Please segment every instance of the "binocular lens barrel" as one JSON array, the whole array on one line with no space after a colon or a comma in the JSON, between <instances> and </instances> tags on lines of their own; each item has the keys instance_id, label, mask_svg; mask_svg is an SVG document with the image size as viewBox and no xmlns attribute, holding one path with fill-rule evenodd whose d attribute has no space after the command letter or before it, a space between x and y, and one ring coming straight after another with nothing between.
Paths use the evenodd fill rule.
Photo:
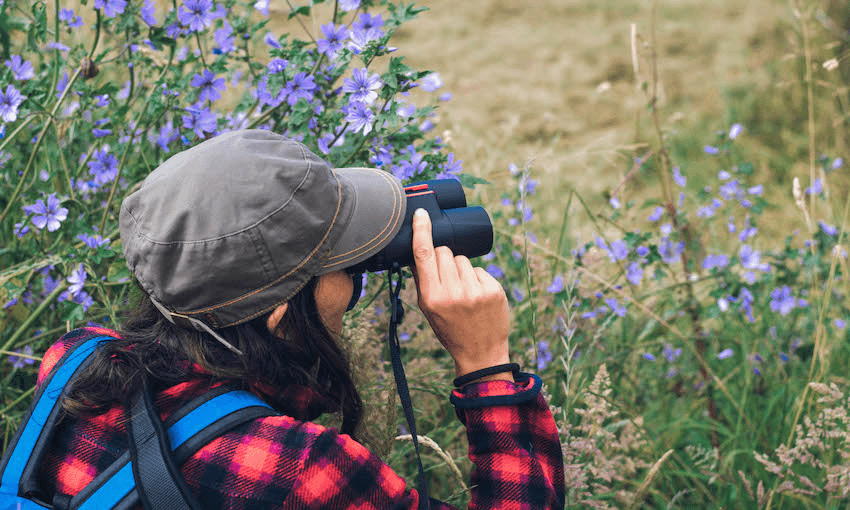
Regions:
<instances>
[{"instance_id":1,"label":"binocular lens barrel","mask_svg":"<svg viewBox=\"0 0 850 510\"><path fill-rule=\"evenodd\" d=\"M481 256L491 252L493 241L493 228L488 214L483 207L467 207L466 198L460 183L452 179L415 182L405 188L408 194L405 219L400 230L394 239L380 252L368 259L346 269L350 273L375 272L389 269L396 261L401 268L413 264L412 240L413 236L412 225L413 214L417 208L424 208L428 211L431 218L434 247L448 246L455 255L463 255L469 258Z\"/></svg>"}]
</instances>

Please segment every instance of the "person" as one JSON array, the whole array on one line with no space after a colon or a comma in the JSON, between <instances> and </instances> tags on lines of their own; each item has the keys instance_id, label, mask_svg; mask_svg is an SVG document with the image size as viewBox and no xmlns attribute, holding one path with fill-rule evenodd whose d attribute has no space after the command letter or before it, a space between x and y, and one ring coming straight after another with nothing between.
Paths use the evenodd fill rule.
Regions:
<instances>
[{"instance_id":1,"label":"person","mask_svg":"<svg viewBox=\"0 0 850 510\"><path fill-rule=\"evenodd\" d=\"M340 339L344 314L359 293L345 269L375 254L397 234L405 214L405 194L401 183L386 171L362 168L333 169L301 144L265 130L243 130L220 135L169 158L146 178L141 187L123 201L119 219L124 256L141 289L139 303L118 331L90 326L67 333L45 353L39 374L39 385L68 348L97 334L111 337L67 390L62 405L65 412L38 473L44 502L75 495L128 449L126 426L129 395L146 383L163 421L191 399L224 385L251 391L280 413L240 424L200 449L180 467L180 473L202 508L253 509L316 508L418 508L419 494L355 438L363 410ZM538 376L507 370L476 379L451 392L458 418L466 426L472 463L470 508L563 508L565 495L562 453L555 422L541 394ZM509 309L503 288L493 277L446 247L433 247L430 219L423 209L413 216L414 276L419 306L442 344L453 357L457 376L509 363ZM343 417L339 431L313 422L320 414L337 411ZM453 508L433 499L430 508Z\"/></svg>"}]
</instances>

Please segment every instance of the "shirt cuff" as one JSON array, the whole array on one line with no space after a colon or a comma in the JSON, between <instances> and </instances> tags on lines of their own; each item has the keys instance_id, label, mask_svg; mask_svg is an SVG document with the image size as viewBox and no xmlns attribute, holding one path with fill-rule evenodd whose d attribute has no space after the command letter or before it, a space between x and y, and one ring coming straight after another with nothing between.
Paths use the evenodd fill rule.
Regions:
<instances>
[{"instance_id":1,"label":"shirt cuff","mask_svg":"<svg viewBox=\"0 0 850 510\"><path fill-rule=\"evenodd\" d=\"M453 390L449 400L458 409L468 409L506 405L516 405L535 400L542 386L542 381L539 376L530 373L518 372L514 374L515 382L501 380L470 383L461 388Z\"/></svg>"}]
</instances>

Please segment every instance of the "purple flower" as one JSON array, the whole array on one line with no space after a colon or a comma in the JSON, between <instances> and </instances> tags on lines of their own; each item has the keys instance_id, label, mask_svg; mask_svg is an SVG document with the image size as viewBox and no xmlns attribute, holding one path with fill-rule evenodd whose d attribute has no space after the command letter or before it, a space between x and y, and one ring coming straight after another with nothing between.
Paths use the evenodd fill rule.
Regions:
<instances>
[{"instance_id":1,"label":"purple flower","mask_svg":"<svg viewBox=\"0 0 850 510\"><path fill-rule=\"evenodd\" d=\"M95 0L94 7L96 9L104 9L104 13L107 17L114 18L118 14L123 13L127 3L125 0Z\"/></svg>"},{"instance_id":2,"label":"purple flower","mask_svg":"<svg viewBox=\"0 0 850 510\"><path fill-rule=\"evenodd\" d=\"M716 356L721 360L726 359L732 356L734 352L731 348L728 348L723 350Z\"/></svg>"},{"instance_id":3,"label":"purple flower","mask_svg":"<svg viewBox=\"0 0 850 510\"><path fill-rule=\"evenodd\" d=\"M643 275L643 271L640 266L639 262L632 262L627 269L626 276L628 280L632 285L637 286L641 283Z\"/></svg>"},{"instance_id":4,"label":"purple flower","mask_svg":"<svg viewBox=\"0 0 850 510\"><path fill-rule=\"evenodd\" d=\"M18 238L22 238L25 235L30 231L29 227L27 226L23 223L16 223L14 226L14 233Z\"/></svg>"},{"instance_id":5,"label":"purple flower","mask_svg":"<svg viewBox=\"0 0 850 510\"><path fill-rule=\"evenodd\" d=\"M731 128L729 134L729 138L733 140L737 138L743 131L743 128L741 124L735 123Z\"/></svg>"},{"instance_id":6,"label":"purple flower","mask_svg":"<svg viewBox=\"0 0 850 510\"><path fill-rule=\"evenodd\" d=\"M836 236L838 232L837 228L834 226L826 223L822 221L818 221L819 225L824 232L828 235L832 236Z\"/></svg>"},{"instance_id":7,"label":"purple flower","mask_svg":"<svg viewBox=\"0 0 850 510\"><path fill-rule=\"evenodd\" d=\"M662 243L658 247L659 254L661 255L664 262L668 264L672 264L676 262L684 250L685 243L682 241L674 245L669 238L664 238Z\"/></svg>"},{"instance_id":8,"label":"purple flower","mask_svg":"<svg viewBox=\"0 0 850 510\"><path fill-rule=\"evenodd\" d=\"M275 36L273 32L267 32L264 38L264 42L269 46L276 49L281 49L282 47L278 40Z\"/></svg>"},{"instance_id":9,"label":"purple flower","mask_svg":"<svg viewBox=\"0 0 850 510\"><path fill-rule=\"evenodd\" d=\"M606 298L605 301L606 305L617 315L620 317L625 317L626 313L626 307L618 304L618 301L614 298Z\"/></svg>"},{"instance_id":10,"label":"purple flower","mask_svg":"<svg viewBox=\"0 0 850 510\"><path fill-rule=\"evenodd\" d=\"M19 369L23 368L26 365L30 365L34 364L35 360L30 358L19 356L13 355L9 355L8 361L12 364L14 368ZM20 354L24 354L29 356L33 356L33 350L31 346L28 345L23 348L23 352L19 349L12 351Z\"/></svg>"},{"instance_id":11,"label":"purple flower","mask_svg":"<svg viewBox=\"0 0 850 510\"><path fill-rule=\"evenodd\" d=\"M83 233L78 235L77 238L83 241L85 245L92 249L96 249L101 246L110 244L110 239L108 238L104 239L100 234L89 236Z\"/></svg>"},{"instance_id":12,"label":"purple flower","mask_svg":"<svg viewBox=\"0 0 850 510\"><path fill-rule=\"evenodd\" d=\"M68 52L70 49L68 46L62 43L51 41L46 44L46 48L51 49L53 49L64 52Z\"/></svg>"},{"instance_id":13,"label":"purple flower","mask_svg":"<svg viewBox=\"0 0 850 510\"><path fill-rule=\"evenodd\" d=\"M157 21L154 15L155 13L155 5L153 0L145 0L145 5L141 7L140 11L142 19L147 25L152 26L156 25Z\"/></svg>"},{"instance_id":14,"label":"purple flower","mask_svg":"<svg viewBox=\"0 0 850 510\"><path fill-rule=\"evenodd\" d=\"M722 170L718 172L718 179L723 180L727 180L731 178L731 174L728 171Z\"/></svg>"},{"instance_id":15,"label":"purple flower","mask_svg":"<svg viewBox=\"0 0 850 510\"><path fill-rule=\"evenodd\" d=\"M839 157L834 159L831 165L831 169L834 170L841 168L843 164L843 159Z\"/></svg>"},{"instance_id":16,"label":"purple flower","mask_svg":"<svg viewBox=\"0 0 850 510\"><path fill-rule=\"evenodd\" d=\"M62 21L66 22L74 18L74 13L73 9L68 9L64 8L62 9L61 9L58 15L59 20Z\"/></svg>"},{"instance_id":17,"label":"purple flower","mask_svg":"<svg viewBox=\"0 0 850 510\"><path fill-rule=\"evenodd\" d=\"M64 73L62 78L60 78L56 86L57 97L60 97L63 92L67 86L69 82L69 78L67 73Z\"/></svg>"},{"instance_id":18,"label":"purple flower","mask_svg":"<svg viewBox=\"0 0 850 510\"><path fill-rule=\"evenodd\" d=\"M334 59L338 51L342 49L348 33L347 27L342 24L337 26L333 23L329 23L320 27L324 37L317 40L317 45L319 53L327 55L330 59Z\"/></svg>"},{"instance_id":19,"label":"purple flower","mask_svg":"<svg viewBox=\"0 0 850 510\"><path fill-rule=\"evenodd\" d=\"M823 189L822 187L822 183L820 179L821 178L816 178L813 185L809 187L806 188L805 192L808 194L817 194L821 193Z\"/></svg>"},{"instance_id":20,"label":"purple flower","mask_svg":"<svg viewBox=\"0 0 850 510\"><path fill-rule=\"evenodd\" d=\"M378 97L377 91L383 84L378 74L374 73L370 76L367 68L359 69L355 67L352 78L344 78L343 83L342 92L350 93L349 102L363 102L367 104L372 104Z\"/></svg>"},{"instance_id":21,"label":"purple flower","mask_svg":"<svg viewBox=\"0 0 850 510\"><path fill-rule=\"evenodd\" d=\"M656 359L655 355L652 354L648 352L644 352L642 355L643 358L649 361L655 361Z\"/></svg>"},{"instance_id":22,"label":"purple flower","mask_svg":"<svg viewBox=\"0 0 850 510\"><path fill-rule=\"evenodd\" d=\"M212 12L214 5L212 0L185 0L183 5L178 9L178 19L183 26L188 26L188 30L197 32L209 28L216 18L224 16L224 7L219 5L217 11Z\"/></svg>"},{"instance_id":23,"label":"purple flower","mask_svg":"<svg viewBox=\"0 0 850 510\"><path fill-rule=\"evenodd\" d=\"M779 311L782 316L787 315L794 307L796 302L795 298L791 294L791 289L787 286L783 286L782 288L776 287L771 294L772 300L770 303L771 310L775 312Z\"/></svg>"},{"instance_id":24,"label":"purple flower","mask_svg":"<svg viewBox=\"0 0 850 510\"><path fill-rule=\"evenodd\" d=\"M381 15L373 16L368 13L361 13L358 18L358 20L352 23L352 29L356 31L365 32L375 31L376 38L384 35L383 31L380 30L384 23Z\"/></svg>"},{"instance_id":25,"label":"purple flower","mask_svg":"<svg viewBox=\"0 0 850 510\"><path fill-rule=\"evenodd\" d=\"M439 73L433 72L423 78L421 82L422 89L428 92L433 92L442 87L443 83L440 77Z\"/></svg>"},{"instance_id":26,"label":"purple flower","mask_svg":"<svg viewBox=\"0 0 850 510\"><path fill-rule=\"evenodd\" d=\"M5 65L12 70L14 78L18 80L27 80L34 77L34 70L31 61L23 61L21 56L17 55L11 55L11 60L6 60Z\"/></svg>"},{"instance_id":27,"label":"purple flower","mask_svg":"<svg viewBox=\"0 0 850 510\"><path fill-rule=\"evenodd\" d=\"M221 53L228 53L236 49L234 43L235 39L232 28L228 21L225 19L223 28L214 31L214 38L218 47L218 51Z\"/></svg>"},{"instance_id":28,"label":"purple flower","mask_svg":"<svg viewBox=\"0 0 850 510\"><path fill-rule=\"evenodd\" d=\"M665 344L663 351L663 353L668 362L673 363L682 353L682 348L673 349L670 344Z\"/></svg>"},{"instance_id":29,"label":"purple flower","mask_svg":"<svg viewBox=\"0 0 850 510\"><path fill-rule=\"evenodd\" d=\"M636 253L637 253L639 257L644 258L650 253L650 249L645 246L641 245L636 248Z\"/></svg>"},{"instance_id":30,"label":"purple flower","mask_svg":"<svg viewBox=\"0 0 850 510\"><path fill-rule=\"evenodd\" d=\"M317 88L313 77L304 72L300 72L294 76L292 80L288 82L285 87L285 92L287 99L287 103L291 106L297 103L299 99L304 98L309 102L313 100L314 92ZM371 130L371 125L369 129Z\"/></svg>"},{"instance_id":31,"label":"purple flower","mask_svg":"<svg viewBox=\"0 0 850 510\"><path fill-rule=\"evenodd\" d=\"M561 274L557 274L553 279L552 283L546 288L547 292L552 293L558 293L564 291L564 286L562 276Z\"/></svg>"},{"instance_id":32,"label":"purple flower","mask_svg":"<svg viewBox=\"0 0 850 510\"><path fill-rule=\"evenodd\" d=\"M185 111L190 114L182 116L183 128L188 129L192 129L199 138L205 138L205 133L211 133L215 131L217 127L217 122L216 115L207 108L203 108L199 103L185 108Z\"/></svg>"},{"instance_id":33,"label":"purple flower","mask_svg":"<svg viewBox=\"0 0 850 510\"><path fill-rule=\"evenodd\" d=\"M112 181L117 177L118 169L118 161L116 157L109 153L110 147L106 144L102 149L93 153L92 159L87 164L89 168L89 173L94 176L94 180L97 185L102 185Z\"/></svg>"},{"instance_id":34,"label":"purple flower","mask_svg":"<svg viewBox=\"0 0 850 510\"><path fill-rule=\"evenodd\" d=\"M457 175L462 169L462 160L455 160L455 154L452 152L447 155L447 160L442 166L443 171L436 175L436 179L447 179L449 178L458 179Z\"/></svg>"},{"instance_id":35,"label":"purple flower","mask_svg":"<svg viewBox=\"0 0 850 510\"><path fill-rule=\"evenodd\" d=\"M104 107L109 105L110 101L108 93L103 95L99 95L95 96L96 102L95 106L98 107Z\"/></svg>"},{"instance_id":36,"label":"purple flower","mask_svg":"<svg viewBox=\"0 0 850 510\"><path fill-rule=\"evenodd\" d=\"M160 133L156 139L156 142L165 153L169 153L169 149L168 145L179 137L179 130L175 129L171 120L169 120L167 124L163 125L160 129Z\"/></svg>"},{"instance_id":37,"label":"purple flower","mask_svg":"<svg viewBox=\"0 0 850 510\"><path fill-rule=\"evenodd\" d=\"M522 302L525 298L525 294L519 287L515 286L512 289L512 295L514 299L518 302Z\"/></svg>"},{"instance_id":38,"label":"purple flower","mask_svg":"<svg viewBox=\"0 0 850 510\"><path fill-rule=\"evenodd\" d=\"M345 12L348 12L357 9L360 5L360 0L339 0L339 8Z\"/></svg>"},{"instance_id":39,"label":"purple flower","mask_svg":"<svg viewBox=\"0 0 850 510\"><path fill-rule=\"evenodd\" d=\"M287 59L273 58L267 65L268 71L269 69L269 74L276 74L282 72L289 65L289 61Z\"/></svg>"},{"instance_id":40,"label":"purple flower","mask_svg":"<svg viewBox=\"0 0 850 510\"><path fill-rule=\"evenodd\" d=\"M834 319L833 324L838 328L843 330L845 328L846 324L846 322L844 320L840 319Z\"/></svg>"},{"instance_id":41,"label":"purple flower","mask_svg":"<svg viewBox=\"0 0 850 510\"><path fill-rule=\"evenodd\" d=\"M407 152L410 156L410 160L402 160L399 165L394 166L392 170L393 173L398 179L403 181L408 179L425 170L427 163L423 159L423 155L418 153L414 148L413 145L409 145L401 152Z\"/></svg>"},{"instance_id":42,"label":"purple flower","mask_svg":"<svg viewBox=\"0 0 850 510\"><path fill-rule=\"evenodd\" d=\"M661 217L664 211L663 207L661 206L657 206L653 212L647 219L651 222L657 222Z\"/></svg>"},{"instance_id":43,"label":"purple flower","mask_svg":"<svg viewBox=\"0 0 850 510\"><path fill-rule=\"evenodd\" d=\"M770 272L770 266L765 263L761 263L759 251L753 249L748 245L742 245L739 251L739 254L742 266L747 269L753 270L757 269L766 272Z\"/></svg>"},{"instance_id":44,"label":"purple flower","mask_svg":"<svg viewBox=\"0 0 850 510\"><path fill-rule=\"evenodd\" d=\"M763 185L757 185L752 187L747 190L748 194L753 195L761 196L763 193Z\"/></svg>"},{"instance_id":45,"label":"purple flower","mask_svg":"<svg viewBox=\"0 0 850 510\"><path fill-rule=\"evenodd\" d=\"M708 145L707 144L704 148L704 152L708 154L716 154L720 153L718 149L712 146Z\"/></svg>"},{"instance_id":46,"label":"purple flower","mask_svg":"<svg viewBox=\"0 0 850 510\"><path fill-rule=\"evenodd\" d=\"M265 16L269 16L269 8L270 0L259 0L254 3L254 8L260 12Z\"/></svg>"},{"instance_id":47,"label":"purple flower","mask_svg":"<svg viewBox=\"0 0 850 510\"><path fill-rule=\"evenodd\" d=\"M224 78L220 78L216 79L216 75L211 71L203 68L202 75L195 74L191 82L192 87L202 88L198 97L200 101L206 101L208 98L210 102L214 102L221 98L219 91L224 91L226 87Z\"/></svg>"},{"instance_id":48,"label":"purple flower","mask_svg":"<svg viewBox=\"0 0 850 510\"><path fill-rule=\"evenodd\" d=\"M611 197L610 201L609 199L609 204L615 209L619 209L621 208L621 204L618 198L616 197Z\"/></svg>"},{"instance_id":49,"label":"purple flower","mask_svg":"<svg viewBox=\"0 0 850 510\"><path fill-rule=\"evenodd\" d=\"M616 240L611 243L610 248L609 255L613 261L618 261L627 258L629 251L625 241L621 240Z\"/></svg>"},{"instance_id":50,"label":"purple flower","mask_svg":"<svg viewBox=\"0 0 850 510\"><path fill-rule=\"evenodd\" d=\"M504 277L504 271L499 267L493 264L489 264L485 270L489 274L495 278L499 279Z\"/></svg>"},{"instance_id":51,"label":"purple flower","mask_svg":"<svg viewBox=\"0 0 850 510\"><path fill-rule=\"evenodd\" d=\"M76 269L72 270L71 276L67 277L67 281L71 284L68 289L68 291L72 296L76 296L82 289L87 278L87 274L82 263L80 263Z\"/></svg>"},{"instance_id":52,"label":"purple flower","mask_svg":"<svg viewBox=\"0 0 850 510\"><path fill-rule=\"evenodd\" d=\"M681 174L680 170L678 166L673 167L673 176L674 180L678 186L683 187L685 187L687 182L685 177L681 175Z\"/></svg>"},{"instance_id":53,"label":"purple flower","mask_svg":"<svg viewBox=\"0 0 850 510\"><path fill-rule=\"evenodd\" d=\"M750 291L745 287L741 289L739 298L741 303L738 310L743 310L746 314L749 322L755 322L752 314L752 307L751 305L754 300L754 297Z\"/></svg>"},{"instance_id":54,"label":"purple flower","mask_svg":"<svg viewBox=\"0 0 850 510\"><path fill-rule=\"evenodd\" d=\"M93 130L92 128L92 133L95 138L99 138L111 135L112 134L112 130L107 128L94 128Z\"/></svg>"},{"instance_id":55,"label":"purple flower","mask_svg":"<svg viewBox=\"0 0 850 510\"><path fill-rule=\"evenodd\" d=\"M372 129L372 124L374 120L374 114L366 104L361 102L355 102L351 104L346 117L346 121L351 123L351 130L356 133L362 130L363 135L366 136Z\"/></svg>"},{"instance_id":56,"label":"purple flower","mask_svg":"<svg viewBox=\"0 0 850 510\"><path fill-rule=\"evenodd\" d=\"M56 231L60 226L61 222L67 219L68 209L60 206L60 202L55 195L51 193L47 198L47 204L40 198L34 205L29 207L28 212L35 214L32 220L34 226L40 230L46 227L49 232Z\"/></svg>"},{"instance_id":57,"label":"purple flower","mask_svg":"<svg viewBox=\"0 0 850 510\"><path fill-rule=\"evenodd\" d=\"M704 269L709 270L715 268L721 268L726 267L729 263L729 257L724 254L720 254L716 255L708 254L704 260L702 266Z\"/></svg>"},{"instance_id":58,"label":"purple flower","mask_svg":"<svg viewBox=\"0 0 850 510\"><path fill-rule=\"evenodd\" d=\"M548 342L542 339L537 346L537 370L540 371L544 370L548 364L552 361L553 357L552 353L549 349Z\"/></svg>"},{"instance_id":59,"label":"purple flower","mask_svg":"<svg viewBox=\"0 0 850 510\"><path fill-rule=\"evenodd\" d=\"M25 98L12 84L7 86L5 94L0 91L0 116L4 122L14 122L17 118L18 112L18 108Z\"/></svg>"}]
</instances>

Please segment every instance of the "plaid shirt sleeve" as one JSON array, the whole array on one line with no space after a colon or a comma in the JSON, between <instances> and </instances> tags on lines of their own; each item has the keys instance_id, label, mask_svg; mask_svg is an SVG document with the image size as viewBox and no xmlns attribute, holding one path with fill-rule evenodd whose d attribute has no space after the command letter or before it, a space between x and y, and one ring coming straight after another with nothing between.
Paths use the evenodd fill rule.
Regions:
<instances>
[{"instance_id":1,"label":"plaid shirt sleeve","mask_svg":"<svg viewBox=\"0 0 850 510\"><path fill-rule=\"evenodd\" d=\"M550 509L563 508L565 503L565 484L561 445L553 417L540 393L541 381L536 375L517 374L517 383L494 381L472 384L453 392L451 399L457 409L458 416L466 426L470 446L469 457L475 465L471 480L473 488L469 509ZM405 481L367 449L347 436L341 436L331 429L326 429L314 442L296 483L286 502L286 507L299 508L351 508L366 509L393 508L417 509L419 496L415 490L405 491ZM451 509L452 505L432 500L432 509Z\"/></svg>"}]
</instances>

